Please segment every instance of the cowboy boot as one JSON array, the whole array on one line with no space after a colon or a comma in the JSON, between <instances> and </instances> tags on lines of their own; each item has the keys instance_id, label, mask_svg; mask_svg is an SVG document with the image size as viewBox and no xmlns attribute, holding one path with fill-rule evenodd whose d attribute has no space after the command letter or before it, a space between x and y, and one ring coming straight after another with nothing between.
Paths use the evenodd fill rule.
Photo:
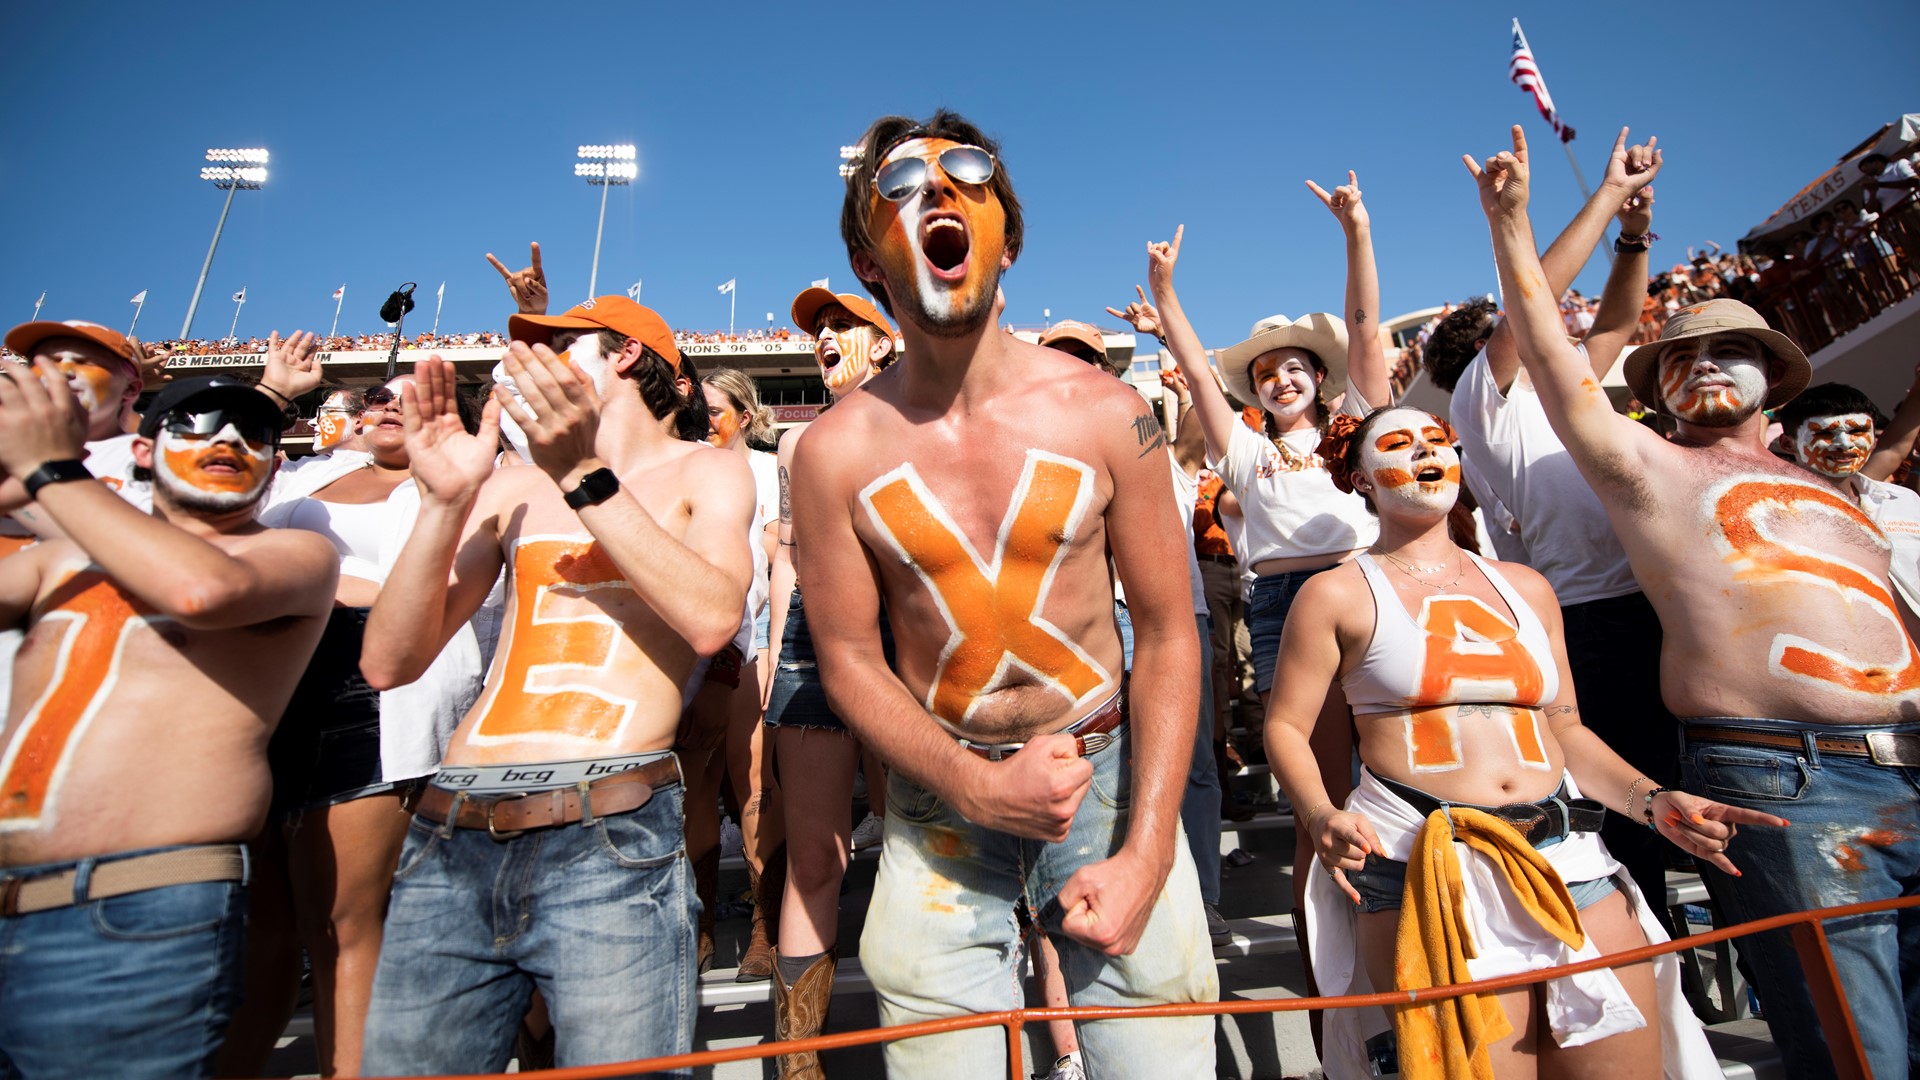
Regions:
<instances>
[{"instance_id":1,"label":"cowboy boot","mask_svg":"<svg viewBox=\"0 0 1920 1080\"><path fill-rule=\"evenodd\" d=\"M711 967L715 950L713 932L718 896L719 848L717 844L710 851L695 861L693 867L696 893L701 907L698 923L697 948L697 971L703 975Z\"/></svg>"},{"instance_id":2,"label":"cowboy boot","mask_svg":"<svg viewBox=\"0 0 1920 1080\"><path fill-rule=\"evenodd\" d=\"M757 982L769 979L774 973L775 953L773 941L777 936L779 913L786 874L784 849L768 862L765 874L749 874L754 903L749 944L740 962L736 977L737 982Z\"/></svg>"},{"instance_id":3,"label":"cowboy boot","mask_svg":"<svg viewBox=\"0 0 1920 1080\"><path fill-rule=\"evenodd\" d=\"M808 967L793 984L789 985L776 973L773 979L775 1008L775 1040L780 1041L813 1037L822 1034L830 1005L837 962L837 948L828 951ZM816 1053L781 1054L778 1059L778 1075L786 1080L826 1080Z\"/></svg>"}]
</instances>

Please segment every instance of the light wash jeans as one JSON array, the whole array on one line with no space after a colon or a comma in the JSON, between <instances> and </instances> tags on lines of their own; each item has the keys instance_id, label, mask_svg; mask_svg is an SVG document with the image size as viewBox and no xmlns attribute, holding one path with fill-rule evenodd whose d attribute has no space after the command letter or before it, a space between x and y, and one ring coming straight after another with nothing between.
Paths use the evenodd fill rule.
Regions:
<instances>
[{"instance_id":1,"label":"light wash jeans","mask_svg":"<svg viewBox=\"0 0 1920 1080\"><path fill-rule=\"evenodd\" d=\"M363 1071L370 1076L504 1072L533 987L539 987L553 1020L558 1067L609 1063L687 1052L691 1046L696 1004L695 927L698 906L683 845L682 787L661 788L638 810L596 820L592 826L563 825L495 842L485 830L453 829L414 816L400 859L367 1024Z\"/></svg>"},{"instance_id":2,"label":"light wash jeans","mask_svg":"<svg viewBox=\"0 0 1920 1080\"><path fill-rule=\"evenodd\" d=\"M1920 894L1920 769L1875 765L1865 758L1689 739L1680 760L1687 791L1789 819L1790 828L1742 827L1726 854L1743 875L1735 879L1703 864L1706 882L1729 922L1743 922L1788 912ZM1824 923L1835 966L1876 1080L1901 1080L1920 1065L1920 911L1911 909ZM1781 1047L1785 1075L1797 1078L1832 1077L1833 1065L1788 931L1778 930L1739 939L1773 1037ZM1780 732L1835 731L1834 726L1744 719L1726 721L1743 727ZM1711 731L1683 718L1688 731L1706 735Z\"/></svg>"},{"instance_id":3,"label":"light wash jeans","mask_svg":"<svg viewBox=\"0 0 1920 1080\"><path fill-rule=\"evenodd\" d=\"M1058 950L1071 1002L1083 1006L1126 1006L1218 1000L1218 981L1191 858L1184 843L1174 843L1174 863L1139 945L1130 956L1109 957L1062 935L1058 892L1079 867L1105 859L1119 849L1126 833L1131 782L1130 741L1123 726L1118 741L1088 759L1096 772L1064 844L1021 839L971 824L930 792L894 772L888 782L888 826L875 890L861 942L861 961L878 995L882 1025L892 1026L936 1018L1020 1008L1024 1003L1023 946L1013 907L1023 898ZM1118 1019L1079 1024L1081 1050L1089 1074L1107 1080L1212 1076L1215 1072L1214 1017L1200 1016L1149 1020ZM914 1080L983 1080L1005 1076L1005 1029L994 1027L886 1043L887 1075Z\"/></svg>"},{"instance_id":4,"label":"light wash jeans","mask_svg":"<svg viewBox=\"0 0 1920 1080\"><path fill-rule=\"evenodd\" d=\"M164 1078L209 1076L240 991L245 943L246 889L242 882L209 882L163 887L0 920L0 1078ZM31 877L77 867L76 896L83 896L95 866L144 852L11 869L10 874Z\"/></svg>"}]
</instances>

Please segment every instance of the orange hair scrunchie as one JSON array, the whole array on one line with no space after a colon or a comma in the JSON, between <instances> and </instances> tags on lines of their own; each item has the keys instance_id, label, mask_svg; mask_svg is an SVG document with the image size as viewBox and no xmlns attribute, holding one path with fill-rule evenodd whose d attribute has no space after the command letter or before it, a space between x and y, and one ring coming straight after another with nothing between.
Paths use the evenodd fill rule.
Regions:
<instances>
[{"instance_id":1,"label":"orange hair scrunchie","mask_svg":"<svg viewBox=\"0 0 1920 1080\"><path fill-rule=\"evenodd\" d=\"M1353 493L1346 456L1352 440L1363 421L1346 413L1338 413L1329 421L1328 428L1320 443L1319 452L1336 488L1345 493Z\"/></svg>"}]
</instances>

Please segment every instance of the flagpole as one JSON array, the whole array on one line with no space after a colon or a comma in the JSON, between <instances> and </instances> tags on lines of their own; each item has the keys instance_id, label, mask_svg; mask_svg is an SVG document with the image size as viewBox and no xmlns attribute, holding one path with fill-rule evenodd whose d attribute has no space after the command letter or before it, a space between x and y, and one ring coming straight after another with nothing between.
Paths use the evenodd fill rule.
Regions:
<instances>
[{"instance_id":1,"label":"flagpole","mask_svg":"<svg viewBox=\"0 0 1920 1080\"><path fill-rule=\"evenodd\" d=\"M1570 141L1563 141L1562 145L1583 196L1583 203L1592 199L1592 193L1577 162L1577 158L1572 154ZM1610 269L1614 260L1613 253L1605 237L1605 229L1596 245L1596 250L1603 254Z\"/></svg>"},{"instance_id":2,"label":"flagpole","mask_svg":"<svg viewBox=\"0 0 1920 1080\"><path fill-rule=\"evenodd\" d=\"M37 321L46 296L46 291L42 291L34 306L32 321Z\"/></svg>"},{"instance_id":3,"label":"flagpole","mask_svg":"<svg viewBox=\"0 0 1920 1080\"><path fill-rule=\"evenodd\" d=\"M336 311L330 331L329 338L337 336L337 327L344 298L344 284L340 289L336 296Z\"/></svg>"},{"instance_id":4,"label":"flagpole","mask_svg":"<svg viewBox=\"0 0 1920 1080\"><path fill-rule=\"evenodd\" d=\"M729 334L732 335L734 331L734 321L735 309L737 302L737 283L735 287L729 290L730 305L729 328Z\"/></svg>"},{"instance_id":5,"label":"flagpole","mask_svg":"<svg viewBox=\"0 0 1920 1080\"><path fill-rule=\"evenodd\" d=\"M437 338L437 330L444 301L444 288L445 282L443 282L438 291L435 318L432 331L432 336Z\"/></svg>"},{"instance_id":6,"label":"flagpole","mask_svg":"<svg viewBox=\"0 0 1920 1080\"><path fill-rule=\"evenodd\" d=\"M230 331L228 341L230 342L237 342L236 334L237 332L237 321L245 301L243 288L241 294L241 298L236 301L236 311Z\"/></svg>"}]
</instances>

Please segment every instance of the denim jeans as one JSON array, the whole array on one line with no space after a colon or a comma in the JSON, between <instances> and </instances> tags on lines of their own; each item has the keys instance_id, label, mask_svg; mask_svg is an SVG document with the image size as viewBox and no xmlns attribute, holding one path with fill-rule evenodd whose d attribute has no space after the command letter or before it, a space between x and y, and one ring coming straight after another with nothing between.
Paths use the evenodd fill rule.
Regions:
<instances>
[{"instance_id":1,"label":"denim jeans","mask_svg":"<svg viewBox=\"0 0 1920 1080\"><path fill-rule=\"evenodd\" d=\"M1742 922L1793 911L1920 894L1920 769L1881 766L1859 757L1718 743L1690 737L1681 761L1687 791L1790 819L1790 828L1741 828L1727 855L1744 875L1735 879L1703 865L1706 881L1728 920ZM1920 1035L1920 912L1911 910L1825 922L1834 963L1876 1078L1889 1080L1920 1071L1920 1051L1911 1042ZM1786 1075L1797 1078L1835 1075L1789 932L1781 930L1739 939L1773 1036L1781 1048ZM1784 721L1740 720L1742 727L1795 732L1809 726ZM1710 729L1688 726L1689 735L1705 736Z\"/></svg>"},{"instance_id":2,"label":"denim jeans","mask_svg":"<svg viewBox=\"0 0 1920 1080\"><path fill-rule=\"evenodd\" d=\"M0 920L0 1078L208 1077L240 992L245 950L246 887L240 882L211 882L163 887ZM79 868L75 895L83 895L91 869L108 858L13 869L35 874Z\"/></svg>"},{"instance_id":3,"label":"denim jeans","mask_svg":"<svg viewBox=\"0 0 1920 1080\"><path fill-rule=\"evenodd\" d=\"M1180 816L1196 871L1203 902L1217 906L1220 901L1220 845L1223 791L1214 756L1212 730L1214 705L1212 680L1208 677L1212 664L1211 622L1208 616L1196 615L1201 652L1200 683L1201 697L1191 762L1181 803Z\"/></svg>"},{"instance_id":4,"label":"denim jeans","mask_svg":"<svg viewBox=\"0 0 1920 1080\"><path fill-rule=\"evenodd\" d=\"M508 1063L519 1023L535 986L545 998L556 1034L556 1064L562 1067L608 1063L686 1052L691 1046L696 1004L695 927L698 906L683 845L682 788L659 789L643 808L583 825L559 825L496 842L485 830L453 829L414 816L396 874L367 1025L363 1069L369 1076L502 1072Z\"/></svg>"},{"instance_id":5,"label":"denim jeans","mask_svg":"<svg viewBox=\"0 0 1920 1080\"><path fill-rule=\"evenodd\" d=\"M1251 660L1255 676L1255 691L1264 696L1274 686L1280 639L1288 611L1307 580L1331 566L1316 569L1289 571L1258 577L1252 583L1246 607L1246 619L1251 641Z\"/></svg>"},{"instance_id":6,"label":"denim jeans","mask_svg":"<svg viewBox=\"0 0 1920 1080\"><path fill-rule=\"evenodd\" d=\"M1184 843L1174 843L1174 863L1137 947L1129 956L1110 957L1063 935L1059 891L1077 869L1118 852L1126 835L1131 784L1130 740L1122 727L1118 741L1089 758L1095 776L1064 843L1025 840L974 825L928 791L894 771L888 781L888 824L875 890L861 942L861 961L876 991L883 1026L1022 1007L1022 941L1014 910L1021 899L1056 945L1070 1000L1079 1006L1122 1006L1218 1000L1218 980L1190 856ZM1209 1077L1215 1072L1214 1018L1200 1016L1149 1020L1118 1019L1079 1024L1081 1050L1089 1074L1107 1078ZM884 1048L888 1075L923 1080L1004 1078L1005 1032L997 1027L890 1042Z\"/></svg>"}]
</instances>

